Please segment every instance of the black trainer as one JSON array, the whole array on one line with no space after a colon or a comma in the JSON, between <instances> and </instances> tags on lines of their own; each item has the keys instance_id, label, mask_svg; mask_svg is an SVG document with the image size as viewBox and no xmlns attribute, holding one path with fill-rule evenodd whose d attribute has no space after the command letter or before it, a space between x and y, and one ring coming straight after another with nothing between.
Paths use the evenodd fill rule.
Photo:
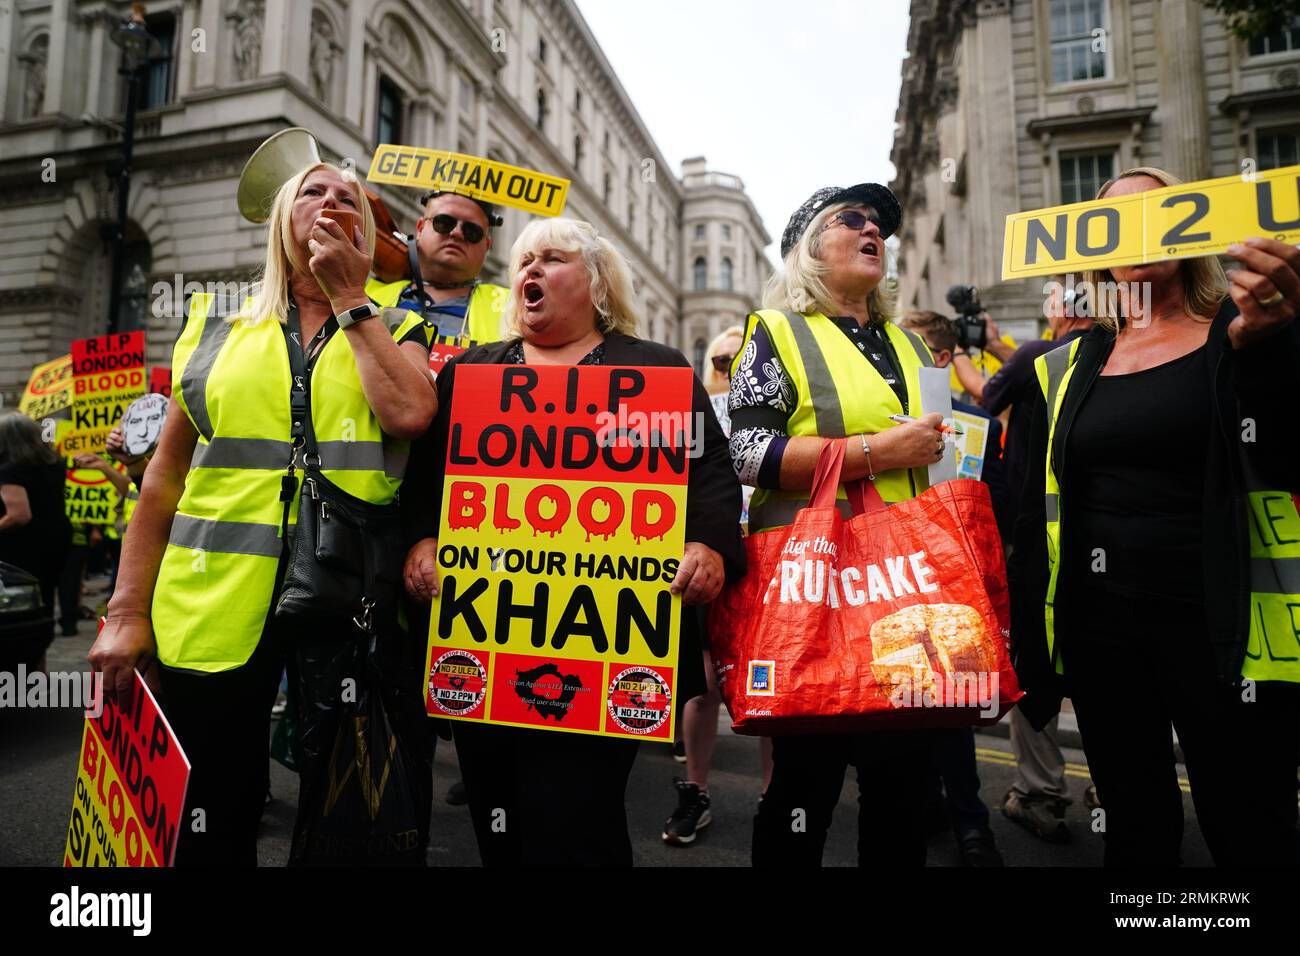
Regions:
<instances>
[{"instance_id":1,"label":"black trainer","mask_svg":"<svg viewBox=\"0 0 1300 956\"><path fill-rule=\"evenodd\" d=\"M710 800L707 791L701 791L699 785L674 777L674 784L678 791L678 805L666 823L662 838L667 843L675 845L688 845L694 842L700 830L711 823Z\"/></svg>"}]
</instances>

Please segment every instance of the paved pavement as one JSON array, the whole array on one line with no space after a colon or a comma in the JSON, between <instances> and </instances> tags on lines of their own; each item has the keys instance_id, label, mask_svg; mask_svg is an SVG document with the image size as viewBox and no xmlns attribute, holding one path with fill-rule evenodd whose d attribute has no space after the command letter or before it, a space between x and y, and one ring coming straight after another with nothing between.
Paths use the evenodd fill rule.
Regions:
<instances>
[{"instance_id":1,"label":"paved pavement","mask_svg":"<svg viewBox=\"0 0 1300 956\"><path fill-rule=\"evenodd\" d=\"M0 710L0 838L0 865L56 865L60 859L70 812L82 717L77 710ZM752 818L759 790L760 768L757 739L732 735L724 710L711 782L715 822L688 848L667 847L661 839L662 826L677 800L671 778L684 772L664 744L643 744L628 787L629 824L638 865L748 865ZM1064 847L1044 844L993 810L992 827L1002 853L1009 865L1060 866L1099 866L1102 855L1101 836L1091 831L1089 815L1080 798L1089 780L1082 752L1067 746L1069 784L1075 800L1066 814L1073 841ZM477 865L478 859L466 808L447 805L441 797L458 777L453 746L440 740L436 756L430 864L448 866ZM297 776L272 763L272 790L276 799L267 807L258 851L261 864L281 866L287 858L297 787ZM1008 740L993 732L976 735L983 799L994 807L1010 785L1014 768ZM854 771L849 771L827 845L826 865L855 865L857 803ZM87 621L76 638L56 638L49 655L50 670L82 670L94 627ZM1187 820L1184 854L1187 865L1210 865L1184 784L1184 809ZM955 841L944 831L930 840L928 860L932 866L960 865Z\"/></svg>"}]
</instances>

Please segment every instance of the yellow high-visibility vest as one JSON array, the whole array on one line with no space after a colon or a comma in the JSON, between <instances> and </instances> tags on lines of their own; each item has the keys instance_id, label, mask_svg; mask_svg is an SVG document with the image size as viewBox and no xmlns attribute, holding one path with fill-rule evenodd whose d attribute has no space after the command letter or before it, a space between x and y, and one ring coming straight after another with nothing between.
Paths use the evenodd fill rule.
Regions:
<instances>
[{"instance_id":1,"label":"yellow high-visibility vest","mask_svg":"<svg viewBox=\"0 0 1300 956\"><path fill-rule=\"evenodd\" d=\"M1295 609L1300 607L1300 513L1290 492L1271 489L1259 480L1243 451L1241 458L1246 485L1246 499L1238 504L1245 508L1249 538L1250 624L1241 676L1252 680L1300 682L1300 653L1277 639L1282 636L1289 638L1295 633ZM1035 359L1037 379L1046 402L1049 424L1045 466L1045 509L1049 576L1045 600L1045 629L1048 654L1058 675L1064 672L1054 629L1054 609L1061 558L1062 509L1059 477L1054 471L1051 452L1061 409L1074 372L1082 338L1078 338ZM1266 537L1262 530L1267 527L1272 532Z\"/></svg>"},{"instance_id":2,"label":"yellow high-visibility vest","mask_svg":"<svg viewBox=\"0 0 1300 956\"><path fill-rule=\"evenodd\" d=\"M761 323L797 393L797 406L787 422L787 435L837 438L863 433L874 434L896 426L888 416L898 414L919 415L921 403L918 369L934 366L929 348L919 336L892 323L884 323L885 334L895 354L908 398L905 404L848 337L825 315L764 310L748 315L745 337L746 345ZM808 504L808 492L760 488L755 490L748 509L751 532L792 523L796 512ZM923 468L895 469L877 473L874 484L886 503L905 500L928 488L928 470ZM846 494L841 486L838 497L847 509ZM743 347L733 365L732 374L744 353Z\"/></svg>"},{"instance_id":3,"label":"yellow high-visibility vest","mask_svg":"<svg viewBox=\"0 0 1300 956\"><path fill-rule=\"evenodd\" d=\"M192 296L188 321L173 351L173 395L199 435L154 590L152 617L159 661L170 666L215 673L245 664L259 642L270 609L281 550L281 481L291 460L290 367L281 324L272 320L250 326L237 317L230 321L210 313L211 295ZM320 352L310 376L312 419L324 476L354 496L374 504L391 503L401 485L410 445L384 434L365 396L347 335L333 334ZM422 320L412 313L393 334L398 341ZM296 522L296 502L289 510L290 524Z\"/></svg>"},{"instance_id":4,"label":"yellow high-visibility vest","mask_svg":"<svg viewBox=\"0 0 1300 956\"><path fill-rule=\"evenodd\" d=\"M502 334L501 323L509 288L486 283L476 283L471 292L462 335L438 335L434 327L426 324L428 344L431 348L435 345L454 345L464 348L477 344L498 341ZM367 282L365 291L372 301L382 308L396 307L402 291L410 285L408 279L385 284L372 277Z\"/></svg>"}]
</instances>

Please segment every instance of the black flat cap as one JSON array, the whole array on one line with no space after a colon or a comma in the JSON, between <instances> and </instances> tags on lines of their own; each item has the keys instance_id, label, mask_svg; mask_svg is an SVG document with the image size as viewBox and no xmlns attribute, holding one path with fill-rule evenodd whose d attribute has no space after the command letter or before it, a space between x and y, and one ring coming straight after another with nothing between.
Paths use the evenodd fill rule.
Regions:
<instances>
[{"instance_id":1,"label":"black flat cap","mask_svg":"<svg viewBox=\"0 0 1300 956\"><path fill-rule=\"evenodd\" d=\"M901 223L901 208L896 198L888 188L876 183L864 183L848 187L823 187L814 192L792 215L782 235L781 244L781 256L783 260L800 238L810 223L821 210L834 203L847 202L869 206L875 210L879 219L881 239L885 239L897 231Z\"/></svg>"}]
</instances>

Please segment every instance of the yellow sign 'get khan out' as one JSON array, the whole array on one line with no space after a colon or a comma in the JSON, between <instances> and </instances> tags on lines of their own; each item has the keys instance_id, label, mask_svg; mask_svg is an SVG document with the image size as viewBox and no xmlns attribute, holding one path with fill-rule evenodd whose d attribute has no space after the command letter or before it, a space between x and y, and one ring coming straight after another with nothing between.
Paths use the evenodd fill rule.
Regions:
<instances>
[{"instance_id":1,"label":"yellow sign 'get khan out'","mask_svg":"<svg viewBox=\"0 0 1300 956\"><path fill-rule=\"evenodd\" d=\"M1252 236L1272 238L1289 243L1300 243L1300 165L1256 173L1253 177L1229 176L1116 197L1010 215L1006 219L1002 280L1109 268L1164 260L1221 254L1228 246Z\"/></svg>"},{"instance_id":2,"label":"yellow sign 'get khan out'","mask_svg":"<svg viewBox=\"0 0 1300 956\"><path fill-rule=\"evenodd\" d=\"M475 156L395 144L382 144L377 147L367 177L370 182L404 186L413 188L446 190L488 202L506 205L544 216L556 216L562 213L566 202L569 180Z\"/></svg>"}]
</instances>

